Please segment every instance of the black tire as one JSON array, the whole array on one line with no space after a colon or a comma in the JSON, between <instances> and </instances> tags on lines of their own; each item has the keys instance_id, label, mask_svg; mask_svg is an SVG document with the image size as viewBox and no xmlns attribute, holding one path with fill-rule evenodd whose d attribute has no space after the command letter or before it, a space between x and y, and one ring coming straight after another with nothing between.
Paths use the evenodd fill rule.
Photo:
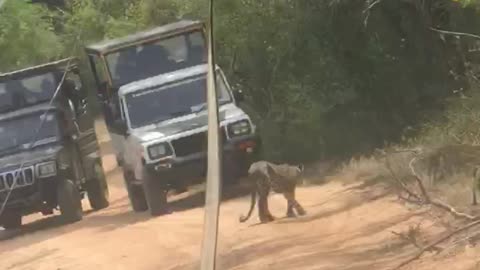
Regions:
<instances>
[{"instance_id":1,"label":"black tire","mask_svg":"<svg viewBox=\"0 0 480 270\"><path fill-rule=\"evenodd\" d=\"M143 188L145 196L149 211L151 216L158 216L166 214L170 212L168 208L167 195L167 190L166 185L163 184L160 179L155 179L155 177L149 173L147 169L143 168L142 174L143 178L142 180L143 184Z\"/></svg>"},{"instance_id":2,"label":"black tire","mask_svg":"<svg viewBox=\"0 0 480 270\"><path fill-rule=\"evenodd\" d=\"M70 180L59 181L57 188L57 197L62 219L66 223L71 223L76 222L82 220L83 216L83 212L81 200L81 196L78 187Z\"/></svg>"},{"instance_id":3,"label":"black tire","mask_svg":"<svg viewBox=\"0 0 480 270\"><path fill-rule=\"evenodd\" d=\"M125 184L130 202L132 208L134 212L143 212L148 210L148 206L146 201L144 192L142 186L136 185L134 185L131 183L133 179L133 173L129 172L130 171L123 170Z\"/></svg>"},{"instance_id":4,"label":"black tire","mask_svg":"<svg viewBox=\"0 0 480 270\"><path fill-rule=\"evenodd\" d=\"M86 184L86 188L90 205L94 210L98 210L106 208L109 206L109 191L107 182L100 162L95 162L94 166L94 170L95 178L90 180Z\"/></svg>"},{"instance_id":5,"label":"black tire","mask_svg":"<svg viewBox=\"0 0 480 270\"><path fill-rule=\"evenodd\" d=\"M7 212L9 213L5 213L2 219L2 227L7 230L19 229L22 225L22 216L20 213L12 212Z\"/></svg>"}]
</instances>

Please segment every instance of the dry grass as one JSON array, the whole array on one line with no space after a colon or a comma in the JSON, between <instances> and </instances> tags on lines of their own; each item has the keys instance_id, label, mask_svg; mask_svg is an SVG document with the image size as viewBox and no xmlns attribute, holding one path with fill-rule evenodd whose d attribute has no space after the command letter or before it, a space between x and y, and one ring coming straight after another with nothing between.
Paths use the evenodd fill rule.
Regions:
<instances>
[{"instance_id":1,"label":"dry grass","mask_svg":"<svg viewBox=\"0 0 480 270\"><path fill-rule=\"evenodd\" d=\"M338 175L335 176L342 180L347 182L360 181L370 181L374 179L377 179L386 177L388 173L383 163L374 157L361 157L352 159L347 162L341 165Z\"/></svg>"},{"instance_id":2,"label":"dry grass","mask_svg":"<svg viewBox=\"0 0 480 270\"><path fill-rule=\"evenodd\" d=\"M360 181L362 182L375 183L381 182L387 184L396 185L391 172L398 178L408 183L413 177L409 164L414 156L412 152L390 151L387 157L373 156L367 157L365 156L350 160L342 164L334 178L349 183ZM435 179L431 186L427 185L427 189L432 196L439 199L461 211L472 213L476 208L471 206L472 198L472 177L470 167L471 163L470 160L464 157L464 149L461 149L459 153L447 153L450 158L444 160L445 162L436 164L443 173L441 179ZM415 169L424 183L430 181L428 173L428 166L421 160L416 164ZM387 158L391 168L391 171L386 166ZM436 153L433 148L428 154ZM440 152L440 154L445 156L445 152ZM474 146L470 151L476 150ZM455 156L454 160L450 159Z\"/></svg>"},{"instance_id":3,"label":"dry grass","mask_svg":"<svg viewBox=\"0 0 480 270\"><path fill-rule=\"evenodd\" d=\"M341 165L337 175L335 177L343 180L348 183L358 181L370 182L385 181L389 182L392 181L392 177L391 173L386 166L386 158L388 158L391 168L398 178L405 179L412 175L408 166L409 161L411 160L412 154L405 152L406 153L391 154L387 157L375 156L362 156L358 158L352 159L346 162Z\"/></svg>"},{"instance_id":4,"label":"dry grass","mask_svg":"<svg viewBox=\"0 0 480 270\"><path fill-rule=\"evenodd\" d=\"M474 208L471 203L472 201L472 179L470 175L460 174L454 174L449 177L438 183L432 188L431 192L434 196L451 205L455 207L460 211L467 212L471 212Z\"/></svg>"}]
</instances>

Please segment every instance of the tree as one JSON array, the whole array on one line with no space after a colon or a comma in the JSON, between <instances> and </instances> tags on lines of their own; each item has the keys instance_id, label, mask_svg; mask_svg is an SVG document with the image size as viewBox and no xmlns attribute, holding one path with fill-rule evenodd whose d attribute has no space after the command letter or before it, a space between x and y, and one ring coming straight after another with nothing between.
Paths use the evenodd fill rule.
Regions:
<instances>
[{"instance_id":1,"label":"tree","mask_svg":"<svg viewBox=\"0 0 480 270\"><path fill-rule=\"evenodd\" d=\"M3 72L12 70L16 68L24 67L28 65L37 64L58 58L62 52L62 45L60 39L53 30L52 19L53 15L46 7L39 5L33 5L24 0L18 0L14 1L7 1L0 11L0 51L3 51L0 55L0 71Z\"/></svg>"}]
</instances>

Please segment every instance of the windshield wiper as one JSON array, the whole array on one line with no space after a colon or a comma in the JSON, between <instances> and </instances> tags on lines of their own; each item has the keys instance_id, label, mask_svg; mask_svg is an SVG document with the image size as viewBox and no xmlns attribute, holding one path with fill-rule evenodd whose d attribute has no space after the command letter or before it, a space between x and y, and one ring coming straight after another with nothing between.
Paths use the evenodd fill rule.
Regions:
<instances>
[{"instance_id":1,"label":"windshield wiper","mask_svg":"<svg viewBox=\"0 0 480 270\"><path fill-rule=\"evenodd\" d=\"M192 113L194 111L187 110L183 110L185 111L180 111L172 113L170 113L170 116L175 117L177 117Z\"/></svg>"},{"instance_id":2,"label":"windshield wiper","mask_svg":"<svg viewBox=\"0 0 480 270\"><path fill-rule=\"evenodd\" d=\"M192 113L197 113L202 111L206 109L207 107L207 103L203 103L192 107Z\"/></svg>"},{"instance_id":3,"label":"windshield wiper","mask_svg":"<svg viewBox=\"0 0 480 270\"><path fill-rule=\"evenodd\" d=\"M45 138L36 141L32 144L25 144L25 148L28 149L34 148L34 147L43 145L51 143L57 141L57 137L53 136Z\"/></svg>"},{"instance_id":4,"label":"windshield wiper","mask_svg":"<svg viewBox=\"0 0 480 270\"><path fill-rule=\"evenodd\" d=\"M153 120L149 122L150 124L148 125L152 124L155 125L166 120L170 119L170 117L168 116L162 115L160 115Z\"/></svg>"},{"instance_id":5,"label":"windshield wiper","mask_svg":"<svg viewBox=\"0 0 480 270\"><path fill-rule=\"evenodd\" d=\"M203 103L192 107L192 113L198 113L207 109L208 106L207 103ZM218 100L218 106L220 106L230 102L230 100L226 99L220 99L222 100Z\"/></svg>"}]
</instances>

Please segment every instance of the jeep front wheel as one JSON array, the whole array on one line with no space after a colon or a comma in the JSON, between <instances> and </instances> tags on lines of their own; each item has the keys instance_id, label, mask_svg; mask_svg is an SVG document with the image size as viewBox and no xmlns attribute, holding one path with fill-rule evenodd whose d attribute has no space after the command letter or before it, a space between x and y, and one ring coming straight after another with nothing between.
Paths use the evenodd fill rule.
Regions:
<instances>
[{"instance_id":1,"label":"jeep front wheel","mask_svg":"<svg viewBox=\"0 0 480 270\"><path fill-rule=\"evenodd\" d=\"M6 212L2 218L2 222L1 226L2 226L7 230L17 229L21 227L22 225L22 216L20 213L12 212L8 212L7 214Z\"/></svg>"},{"instance_id":2,"label":"jeep front wheel","mask_svg":"<svg viewBox=\"0 0 480 270\"><path fill-rule=\"evenodd\" d=\"M100 162L95 162L94 167L94 172L95 178L88 181L85 186L87 191L89 202L91 206L94 210L98 210L106 208L109 206L109 191L107 182L101 166Z\"/></svg>"},{"instance_id":3,"label":"jeep front wheel","mask_svg":"<svg viewBox=\"0 0 480 270\"><path fill-rule=\"evenodd\" d=\"M162 184L161 179L155 179L154 175L152 175L146 168L142 168L142 173L143 179L142 179L145 196L151 216L157 216L170 213L169 212L167 200L167 192L166 185Z\"/></svg>"},{"instance_id":4,"label":"jeep front wheel","mask_svg":"<svg viewBox=\"0 0 480 270\"><path fill-rule=\"evenodd\" d=\"M125 186L127 190L128 195L133 211L138 212L142 212L148 210L148 206L146 201L144 192L141 185L133 185L134 176L133 173L124 169L123 172L125 182Z\"/></svg>"},{"instance_id":5,"label":"jeep front wheel","mask_svg":"<svg viewBox=\"0 0 480 270\"><path fill-rule=\"evenodd\" d=\"M57 189L57 193L58 203L63 221L67 223L71 223L76 222L82 220L83 216L83 211L81 201L81 196L77 186L70 180L64 180L59 183Z\"/></svg>"}]
</instances>

